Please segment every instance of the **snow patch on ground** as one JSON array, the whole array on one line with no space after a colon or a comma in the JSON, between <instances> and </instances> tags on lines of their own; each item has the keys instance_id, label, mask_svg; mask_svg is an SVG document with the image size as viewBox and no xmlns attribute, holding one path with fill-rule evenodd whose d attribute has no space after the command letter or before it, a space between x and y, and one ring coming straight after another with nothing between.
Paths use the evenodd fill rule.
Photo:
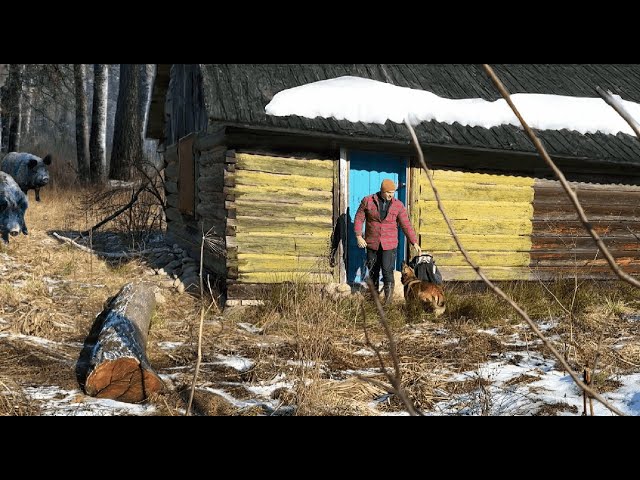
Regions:
<instances>
[{"instance_id":1,"label":"snow patch on ground","mask_svg":"<svg viewBox=\"0 0 640 480\"><path fill-rule=\"evenodd\" d=\"M53 386L43 387L26 387L24 391L27 397L40 403L41 415L46 416L119 416L126 415L141 416L150 415L155 412L155 407L147 405L130 404L107 399L99 399L86 396L80 390L66 390Z\"/></svg>"}]
</instances>

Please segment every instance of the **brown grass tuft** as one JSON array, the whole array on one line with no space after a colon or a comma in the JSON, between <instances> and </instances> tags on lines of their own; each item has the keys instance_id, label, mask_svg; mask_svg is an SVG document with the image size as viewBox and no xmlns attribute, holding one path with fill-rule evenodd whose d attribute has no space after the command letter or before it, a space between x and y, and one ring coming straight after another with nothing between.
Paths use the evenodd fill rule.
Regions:
<instances>
[{"instance_id":1,"label":"brown grass tuft","mask_svg":"<svg viewBox=\"0 0 640 480\"><path fill-rule=\"evenodd\" d=\"M303 416L351 416L355 415L362 416L374 416L379 414L371 404L372 401L386 392L378 387L356 378L351 378L343 381L325 380L318 380L309 385L302 386L296 390L295 401L298 407L295 414Z\"/></svg>"},{"instance_id":2,"label":"brown grass tuft","mask_svg":"<svg viewBox=\"0 0 640 480\"><path fill-rule=\"evenodd\" d=\"M40 410L36 403L29 399L24 393L21 386L11 379L5 376L0 376L0 416L30 416L39 415Z\"/></svg>"}]
</instances>

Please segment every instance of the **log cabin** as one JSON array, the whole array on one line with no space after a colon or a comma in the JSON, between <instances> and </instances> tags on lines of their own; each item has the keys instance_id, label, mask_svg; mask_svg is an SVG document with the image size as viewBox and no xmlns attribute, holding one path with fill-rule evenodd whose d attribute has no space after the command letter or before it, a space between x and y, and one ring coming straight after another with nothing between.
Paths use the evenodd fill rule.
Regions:
<instances>
[{"instance_id":1,"label":"log cabin","mask_svg":"<svg viewBox=\"0 0 640 480\"><path fill-rule=\"evenodd\" d=\"M440 64L158 64L146 136L160 140L165 160L167 239L188 249L198 259L203 233L220 247L216 251L205 249L205 267L226 281L228 305L255 300L257 288L286 281L356 283L362 279L364 253L356 247L352 222L361 198L378 190L381 178L391 178L399 184L398 197L406 204L423 249L434 254L445 280L477 281L477 276L460 255L435 203L426 175L419 167L407 127L388 121L384 124L353 122L332 118L266 115L265 107L280 91L323 80L349 75L431 92L448 99L477 98L492 100L502 98L480 65ZM516 126L472 127L432 120L420 123L415 131L446 207L465 247L491 280L543 280L566 277L602 279L614 278L610 268L581 224L564 191L521 128ZM608 134L547 129L536 132L577 193L590 220L624 270L632 275L640 273L640 141L627 133ZM510 92L599 98L597 86L633 102L640 102L640 65L492 65ZM398 265L409 255L404 237L401 233Z\"/></svg>"}]
</instances>

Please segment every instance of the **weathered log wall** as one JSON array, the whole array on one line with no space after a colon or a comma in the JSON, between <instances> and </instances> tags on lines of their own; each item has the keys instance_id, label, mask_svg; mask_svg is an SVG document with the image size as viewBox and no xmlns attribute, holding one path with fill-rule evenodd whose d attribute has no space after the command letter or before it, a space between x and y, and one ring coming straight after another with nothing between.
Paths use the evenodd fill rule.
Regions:
<instances>
[{"instance_id":1,"label":"weathered log wall","mask_svg":"<svg viewBox=\"0 0 640 480\"><path fill-rule=\"evenodd\" d=\"M559 182L547 180L536 180L535 189L531 260L532 276L544 278L558 274L583 278L615 278L608 264L582 225ZM571 183L572 189L576 192L588 218L620 266L629 274L640 274L640 187L609 184Z\"/></svg>"},{"instance_id":2,"label":"weathered log wall","mask_svg":"<svg viewBox=\"0 0 640 480\"><path fill-rule=\"evenodd\" d=\"M178 145L169 147L165 153L165 186L167 197L167 235L169 243L177 243L188 250L191 257L199 259L203 233L207 234L208 240L217 244L218 253L207 247L204 251L204 262L207 269L222 277L226 276L225 243L226 218L224 184L225 170L231 164L227 164L226 147L218 143L222 136L218 134L202 135L182 138ZM189 166L187 176L180 164ZM187 205L190 198L192 202L192 209ZM183 148L186 143L191 148Z\"/></svg>"},{"instance_id":3,"label":"weathered log wall","mask_svg":"<svg viewBox=\"0 0 640 480\"><path fill-rule=\"evenodd\" d=\"M172 64L167 98L165 105L165 122L164 145L176 145L180 139L193 132L203 132L207 129L208 121L207 113L202 90L202 75L198 64Z\"/></svg>"},{"instance_id":4,"label":"weathered log wall","mask_svg":"<svg viewBox=\"0 0 640 480\"><path fill-rule=\"evenodd\" d=\"M534 189L533 178L435 170L434 179L445 208L462 242L472 257L492 279L506 280L520 278L527 275L530 258ZM460 254L436 204L433 192L423 171L412 168L411 194L412 204L412 220L421 240L421 248L433 253L446 280L476 280L477 276Z\"/></svg>"},{"instance_id":5,"label":"weathered log wall","mask_svg":"<svg viewBox=\"0 0 640 480\"><path fill-rule=\"evenodd\" d=\"M333 226L333 191L334 161L237 153L234 172L228 171L225 180L229 217L227 222L228 278L233 283L275 283L297 279L312 282L332 281L334 271L329 265L330 238Z\"/></svg>"},{"instance_id":6,"label":"weathered log wall","mask_svg":"<svg viewBox=\"0 0 640 480\"><path fill-rule=\"evenodd\" d=\"M517 280L552 279L561 276L576 276L580 278L614 278L613 274L590 237L584 229L566 195L557 181L519 177L434 170L434 179L446 210L463 244L474 261L480 266L491 280ZM629 274L640 274L640 187L609 184L572 183L589 219L603 237L616 260ZM412 219L420 235L422 248L433 253L446 280L478 280L477 275L467 264L459 252L438 208L424 172L412 168L413 176L411 186Z\"/></svg>"}]
</instances>

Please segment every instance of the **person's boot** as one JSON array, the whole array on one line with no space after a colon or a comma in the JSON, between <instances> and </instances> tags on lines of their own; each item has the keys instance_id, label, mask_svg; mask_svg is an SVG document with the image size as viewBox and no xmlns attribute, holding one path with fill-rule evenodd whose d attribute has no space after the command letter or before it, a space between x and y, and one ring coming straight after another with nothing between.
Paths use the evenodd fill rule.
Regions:
<instances>
[{"instance_id":1,"label":"person's boot","mask_svg":"<svg viewBox=\"0 0 640 480\"><path fill-rule=\"evenodd\" d=\"M394 284L392 283L393 284L388 284L384 285L385 303L385 305L389 305L392 302L394 290Z\"/></svg>"}]
</instances>

